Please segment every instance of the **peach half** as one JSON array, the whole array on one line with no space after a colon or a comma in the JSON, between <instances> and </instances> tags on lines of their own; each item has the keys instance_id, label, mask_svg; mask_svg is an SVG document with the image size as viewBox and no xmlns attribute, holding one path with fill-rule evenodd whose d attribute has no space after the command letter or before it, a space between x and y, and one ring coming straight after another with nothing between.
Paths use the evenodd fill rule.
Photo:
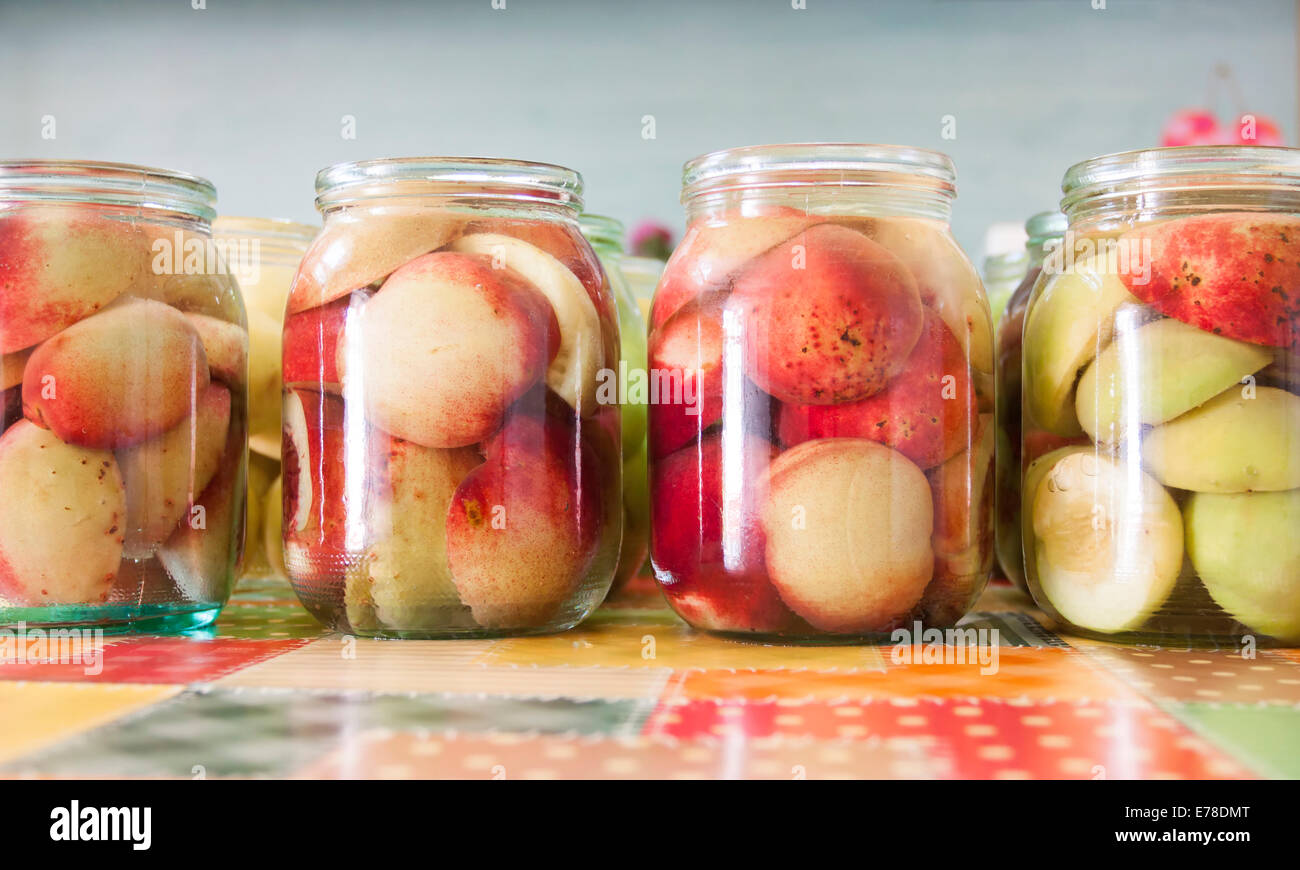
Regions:
<instances>
[{"instance_id":1,"label":"peach half","mask_svg":"<svg viewBox=\"0 0 1300 870\"><path fill-rule=\"evenodd\" d=\"M779 455L770 466L767 483L768 493L761 512L767 571L785 603L815 628L834 633L884 632L899 626L918 604L933 575L934 557L931 548L933 509L930 486L923 472L902 454L867 439L837 438L808 441Z\"/></svg>"},{"instance_id":2,"label":"peach half","mask_svg":"<svg viewBox=\"0 0 1300 870\"><path fill-rule=\"evenodd\" d=\"M125 489L117 461L110 451L83 448L61 442L54 434L22 420L0 435L0 534L0 598L21 606L101 603L107 598L122 558Z\"/></svg>"},{"instance_id":3,"label":"peach half","mask_svg":"<svg viewBox=\"0 0 1300 870\"><path fill-rule=\"evenodd\" d=\"M494 269L490 256L445 252L422 256L396 271L354 317L338 346L345 396L363 400L368 421L391 435L428 447L461 447L482 441L500 426L508 406L542 378L560 343L560 330L548 299L512 269Z\"/></svg>"},{"instance_id":4,"label":"peach half","mask_svg":"<svg viewBox=\"0 0 1300 870\"><path fill-rule=\"evenodd\" d=\"M451 500L446 519L447 555L456 592L481 626L494 629L541 627L554 620L582 583L596 553L603 508L595 457L571 418L515 412L490 444L486 460L462 481Z\"/></svg>"},{"instance_id":5,"label":"peach half","mask_svg":"<svg viewBox=\"0 0 1300 870\"><path fill-rule=\"evenodd\" d=\"M194 413L173 428L152 439L116 452L126 488L125 557L135 559L147 558L170 534L217 473L225 447L231 419L231 392L220 384L210 384L198 397Z\"/></svg>"},{"instance_id":6,"label":"peach half","mask_svg":"<svg viewBox=\"0 0 1300 870\"><path fill-rule=\"evenodd\" d=\"M289 315L327 304L352 292L369 286L388 276L413 259L443 247L460 233L461 221L450 215L420 210L387 212L369 211L356 217L343 216L330 219L318 235L301 263L290 292L287 309Z\"/></svg>"},{"instance_id":7,"label":"peach half","mask_svg":"<svg viewBox=\"0 0 1300 870\"><path fill-rule=\"evenodd\" d=\"M950 458L969 443L975 423L977 402L965 356L955 337L937 315L926 314L924 330L902 370L884 390L861 401L834 405L805 405L783 404L778 413L778 434L782 443L790 447L811 439L834 437L865 437L895 449L924 468L930 468Z\"/></svg>"},{"instance_id":8,"label":"peach half","mask_svg":"<svg viewBox=\"0 0 1300 870\"><path fill-rule=\"evenodd\" d=\"M184 517L157 552L157 557L187 601L201 603L224 603L231 590L244 539L246 483L243 433L231 431L216 462L217 471L191 504L187 504Z\"/></svg>"},{"instance_id":9,"label":"peach half","mask_svg":"<svg viewBox=\"0 0 1300 870\"><path fill-rule=\"evenodd\" d=\"M605 363L600 319L595 304L580 280L564 263L540 248L525 241L508 236L488 233L464 235L450 249L465 254L487 256L495 270L513 270L544 295L552 308L559 330L559 346L548 366L545 379L548 386L583 416L591 416L597 409L596 393L598 373Z\"/></svg>"},{"instance_id":10,"label":"peach half","mask_svg":"<svg viewBox=\"0 0 1300 870\"><path fill-rule=\"evenodd\" d=\"M752 260L790 239L816 220L795 209L765 210L755 214L752 209L747 213L735 211L693 222L668 263L653 300L649 325L651 330L658 328L686 303L707 291L727 289L738 271Z\"/></svg>"},{"instance_id":11,"label":"peach half","mask_svg":"<svg viewBox=\"0 0 1300 870\"><path fill-rule=\"evenodd\" d=\"M672 609L693 626L711 631L775 633L794 628L798 623L768 578L764 563L764 539L758 516L762 497L758 488L776 451L769 441L754 434L737 432L738 439L732 443L729 432L708 434L696 445L691 445L653 463L651 495L651 550L653 567Z\"/></svg>"},{"instance_id":12,"label":"peach half","mask_svg":"<svg viewBox=\"0 0 1300 870\"><path fill-rule=\"evenodd\" d=\"M28 419L55 433L63 441L81 446L107 448L132 446L174 427L190 413L193 396L203 392L209 384L208 362L197 330L184 314L160 302L128 297L98 313L78 322L41 344L32 354L25 367L23 387L24 412Z\"/></svg>"},{"instance_id":13,"label":"peach half","mask_svg":"<svg viewBox=\"0 0 1300 870\"><path fill-rule=\"evenodd\" d=\"M1243 213L1228 213L1196 216L1134 228L1120 237L1120 242L1141 253L1150 251L1149 277L1144 269L1120 276L1131 293L1164 314L1208 332L1256 344L1300 350L1300 217Z\"/></svg>"},{"instance_id":14,"label":"peach half","mask_svg":"<svg viewBox=\"0 0 1300 870\"><path fill-rule=\"evenodd\" d=\"M51 207L17 211L0 219L0 353L5 354L35 345L96 312L136 285L146 273L148 248L137 225L66 208Z\"/></svg>"},{"instance_id":15,"label":"peach half","mask_svg":"<svg viewBox=\"0 0 1300 870\"><path fill-rule=\"evenodd\" d=\"M742 307L746 333L746 366L748 375L760 388L782 401L804 404L830 404L857 401L878 393L903 368L923 329L923 312L915 281L899 259L866 236L843 227L823 223L802 233L755 259L734 281L733 292Z\"/></svg>"},{"instance_id":16,"label":"peach half","mask_svg":"<svg viewBox=\"0 0 1300 870\"><path fill-rule=\"evenodd\" d=\"M366 589L346 592L345 598L363 597L369 601L380 624L394 630L436 629L449 623L449 613L460 606L447 558L446 527L448 508L459 485L483 459L473 447L444 449L423 447L413 443L390 438L382 469L374 469L380 478L373 482L368 515L368 531L375 540L364 556L361 568L348 573L348 584L362 584Z\"/></svg>"}]
</instances>

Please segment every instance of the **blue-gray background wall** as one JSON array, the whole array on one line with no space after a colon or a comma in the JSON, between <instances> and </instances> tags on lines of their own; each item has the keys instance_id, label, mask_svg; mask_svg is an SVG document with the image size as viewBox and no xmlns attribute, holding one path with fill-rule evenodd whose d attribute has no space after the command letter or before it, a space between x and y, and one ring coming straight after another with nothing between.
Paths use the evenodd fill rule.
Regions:
<instances>
[{"instance_id":1,"label":"blue-gray background wall","mask_svg":"<svg viewBox=\"0 0 1300 870\"><path fill-rule=\"evenodd\" d=\"M311 218L313 173L330 162L376 156L434 154L515 156L571 165L587 176L589 208L630 220L651 216L679 226L678 183L681 162L701 152L739 144L817 139L892 142L942 148L957 160L960 192L954 224L962 242L977 255L987 223L1017 219L1056 203L1061 172L1069 163L1094 154L1156 144L1162 123L1174 109L1205 102L1212 65L1231 64L1247 104L1220 103L1223 114L1240 109L1276 117L1290 143L1296 140L1296 16L1294 0L1108 0L1100 11L1093 0L810 0L797 12L789 0L636 0L629 2L506 0L504 11L485 0L433 3L211 0L197 12L189 0L76 4L49 0L38 3L0 3L0 155L122 160L185 169L215 180L223 212ZM944 115L956 117L956 140L940 138ZM340 135L345 114L356 118L356 139ZM656 139L642 139L642 117L655 118ZM56 139L41 138L44 116L55 118Z\"/></svg>"}]
</instances>

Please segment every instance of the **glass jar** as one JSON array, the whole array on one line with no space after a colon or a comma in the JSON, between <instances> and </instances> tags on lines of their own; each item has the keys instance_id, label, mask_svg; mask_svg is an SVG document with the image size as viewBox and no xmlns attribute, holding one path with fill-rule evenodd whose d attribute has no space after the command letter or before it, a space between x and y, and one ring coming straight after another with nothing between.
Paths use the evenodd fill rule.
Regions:
<instances>
[{"instance_id":1,"label":"glass jar","mask_svg":"<svg viewBox=\"0 0 1300 870\"><path fill-rule=\"evenodd\" d=\"M1290 641L1300 640L1300 368L1297 364L1297 261L1300 257L1300 150L1258 147L1187 147L1128 152L1087 160L1064 175L1062 208L1071 223L1065 241L1048 258L1027 307L1023 338L1023 535L1028 588L1040 606L1071 632L1116 640L1191 643Z\"/></svg>"},{"instance_id":2,"label":"glass jar","mask_svg":"<svg viewBox=\"0 0 1300 870\"><path fill-rule=\"evenodd\" d=\"M653 569L675 611L693 626L717 632L787 638L869 637L916 625L951 625L966 612L987 582L992 556L993 358L989 310L978 275L947 230L955 177L950 159L939 153L895 146L806 144L749 147L707 154L685 165L683 197L689 228L666 268L651 309L650 465Z\"/></svg>"},{"instance_id":3,"label":"glass jar","mask_svg":"<svg viewBox=\"0 0 1300 870\"><path fill-rule=\"evenodd\" d=\"M241 296L210 233L216 192L208 181L181 173L120 164L55 161L0 162L0 363L4 392L0 468L0 624L78 625L160 632L195 628L213 621L229 596L242 537L247 438L247 334Z\"/></svg>"},{"instance_id":4,"label":"glass jar","mask_svg":"<svg viewBox=\"0 0 1300 870\"><path fill-rule=\"evenodd\" d=\"M999 322L1011 296L1022 281L1029 263L1023 250L1017 250L990 255L984 259L983 281L990 304L991 316L995 325Z\"/></svg>"},{"instance_id":5,"label":"glass jar","mask_svg":"<svg viewBox=\"0 0 1300 870\"><path fill-rule=\"evenodd\" d=\"M280 359L284 312L294 275L319 227L281 219L221 216L213 224L213 236L223 247L229 267L238 281L245 302L250 343L249 362L249 457L246 543L239 575L285 577L280 539L281 496L279 491L282 389Z\"/></svg>"},{"instance_id":6,"label":"glass jar","mask_svg":"<svg viewBox=\"0 0 1300 870\"><path fill-rule=\"evenodd\" d=\"M408 637L477 637L557 631L576 625L604 598L617 562L622 523L620 414L615 383L620 352L615 304L602 268L578 228L582 181L572 170L543 164L470 158L410 158L339 164L321 171L315 184L325 224L300 266L287 305L284 348L283 535L286 570L303 605L329 627L362 635Z\"/></svg>"},{"instance_id":7,"label":"glass jar","mask_svg":"<svg viewBox=\"0 0 1300 870\"><path fill-rule=\"evenodd\" d=\"M1032 289L1041 271L1043 261L1050 249L1060 243L1066 229L1066 217L1059 212L1040 212L1026 220L1026 269L1022 279L1009 298L1003 315L997 322L996 380L997 437L995 456L996 479L995 496L995 537L997 558L1004 576L1020 589L1026 592L1021 542L1020 485L1023 468L1021 460L1021 340L1025 309Z\"/></svg>"},{"instance_id":8,"label":"glass jar","mask_svg":"<svg viewBox=\"0 0 1300 870\"><path fill-rule=\"evenodd\" d=\"M656 258L641 256L625 256L621 260L621 270L626 280L633 298L636 302L643 323L648 321L653 295L664 270L665 262Z\"/></svg>"},{"instance_id":9,"label":"glass jar","mask_svg":"<svg viewBox=\"0 0 1300 870\"><path fill-rule=\"evenodd\" d=\"M649 547L649 501L646 456L646 411L645 398L640 391L624 391L630 393L621 397L621 411L623 466L623 534L619 561L609 594L614 594L645 565ZM620 381L627 385L635 373L644 373L647 365L645 322L621 268L624 258L624 225L616 219L600 215L585 214L580 217L580 227L602 264L617 306L622 354Z\"/></svg>"}]
</instances>

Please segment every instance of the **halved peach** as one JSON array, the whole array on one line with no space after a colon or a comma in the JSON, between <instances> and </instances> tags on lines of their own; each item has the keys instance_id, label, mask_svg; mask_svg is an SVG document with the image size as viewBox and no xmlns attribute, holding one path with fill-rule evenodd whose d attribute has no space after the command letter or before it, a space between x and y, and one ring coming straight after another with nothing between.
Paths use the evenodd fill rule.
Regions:
<instances>
[{"instance_id":1,"label":"halved peach","mask_svg":"<svg viewBox=\"0 0 1300 870\"><path fill-rule=\"evenodd\" d=\"M650 315L650 330L656 329L690 300L706 292L727 288L740 269L752 260L790 239L817 220L795 209L757 210L751 208L710 216L692 223L667 265L655 294Z\"/></svg>"},{"instance_id":2,"label":"halved peach","mask_svg":"<svg viewBox=\"0 0 1300 870\"><path fill-rule=\"evenodd\" d=\"M972 367L987 374L993 372L993 328L987 299L978 272L942 223L926 219L905 217L835 219L864 232L900 259L915 278L923 305L939 314L956 337Z\"/></svg>"},{"instance_id":3,"label":"halved peach","mask_svg":"<svg viewBox=\"0 0 1300 870\"><path fill-rule=\"evenodd\" d=\"M447 556L457 593L481 626L492 628L541 627L555 618L584 581L596 551L604 507L594 455L584 443L572 419L523 413L511 414L489 448L486 460L465 478L456 490L446 516Z\"/></svg>"},{"instance_id":4,"label":"halved peach","mask_svg":"<svg viewBox=\"0 0 1300 870\"><path fill-rule=\"evenodd\" d=\"M962 450L971 440L976 418L977 400L964 353L944 321L935 314L926 314L924 330L902 370L883 391L858 402L830 405L783 404L777 414L777 430L781 443L790 447L812 439L835 437L865 437L896 449L925 469L935 466Z\"/></svg>"},{"instance_id":5,"label":"halved peach","mask_svg":"<svg viewBox=\"0 0 1300 870\"><path fill-rule=\"evenodd\" d=\"M135 559L147 558L168 536L217 473L227 441L231 418L231 392L221 384L210 384L197 398L193 413L175 427L150 440L119 450L117 457L126 486L125 557Z\"/></svg>"},{"instance_id":6,"label":"halved peach","mask_svg":"<svg viewBox=\"0 0 1300 870\"><path fill-rule=\"evenodd\" d=\"M779 455L767 474L767 494L761 513L767 570L783 601L815 628L836 633L886 632L903 623L920 601L933 575L934 558L930 542L933 526L933 507L930 486L923 472L902 454L868 439L834 438L806 442Z\"/></svg>"},{"instance_id":7,"label":"halved peach","mask_svg":"<svg viewBox=\"0 0 1300 870\"><path fill-rule=\"evenodd\" d=\"M397 439L387 439L387 449L382 455L383 465L371 469L368 521L368 532L374 539L359 569L351 573L348 583L363 583L377 619L386 628L397 630L433 629L445 626L450 620L449 613L460 606L447 558L446 524L448 509L459 484L484 460L473 447L444 449L426 447Z\"/></svg>"},{"instance_id":8,"label":"halved peach","mask_svg":"<svg viewBox=\"0 0 1300 870\"><path fill-rule=\"evenodd\" d=\"M813 227L758 257L735 278L732 291L744 313L747 375L761 388L781 401L805 404L831 404L861 400L881 391L903 368L923 329L922 307L915 280L897 257L865 236L844 227L824 224Z\"/></svg>"},{"instance_id":9,"label":"halved peach","mask_svg":"<svg viewBox=\"0 0 1300 870\"><path fill-rule=\"evenodd\" d=\"M102 603L108 596L122 557L126 493L117 461L110 451L85 448L63 443L54 434L22 420L0 435L0 504L0 597L22 606Z\"/></svg>"},{"instance_id":10,"label":"halved peach","mask_svg":"<svg viewBox=\"0 0 1300 870\"><path fill-rule=\"evenodd\" d=\"M331 391L341 391L341 377L338 370L339 342L351 311L358 310L364 301L363 294L355 297L349 296L287 317L284 322L282 352L282 375L284 384Z\"/></svg>"},{"instance_id":11,"label":"halved peach","mask_svg":"<svg viewBox=\"0 0 1300 870\"><path fill-rule=\"evenodd\" d=\"M158 558L186 600L199 603L222 604L227 599L233 587L236 565L240 560L244 539L246 481L244 459L244 433L232 430L216 463L217 471L187 509L185 515L157 552Z\"/></svg>"},{"instance_id":12,"label":"halved peach","mask_svg":"<svg viewBox=\"0 0 1300 870\"><path fill-rule=\"evenodd\" d=\"M148 249L140 229L133 223L90 214L84 210L59 207L19 209L0 218L0 353L7 354L36 344L96 312L133 287L146 274Z\"/></svg>"},{"instance_id":13,"label":"halved peach","mask_svg":"<svg viewBox=\"0 0 1300 870\"><path fill-rule=\"evenodd\" d=\"M764 538L758 517L762 501L761 482L776 451L771 443L759 436L734 430L707 434L697 445L691 445L651 464L651 557L655 572L673 609L694 627L725 632L777 632L794 629L800 622L783 602L767 576L764 561Z\"/></svg>"},{"instance_id":14,"label":"halved peach","mask_svg":"<svg viewBox=\"0 0 1300 870\"><path fill-rule=\"evenodd\" d=\"M192 397L209 386L209 365L197 330L184 314L158 301L124 297L121 301L92 316L78 322L41 344L31 355L25 368L23 387L24 410L26 417L71 444L102 448L131 446L172 428L190 413Z\"/></svg>"},{"instance_id":15,"label":"halved peach","mask_svg":"<svg viewBox=\"0 0 1300 870\"><path fill-rule=\"evenodd\" d=\"M454 239L460 232L462 221L451 214L419 210L387 211L366 210L364 214L334 217L326 223L301 263L290 292L287 309L289 315L326 304L385 278L413 259L442 247Z\"/></svg>"},{"instance_id":16,"label":"halved peach","mask_svg":"<svg viewBox=\"0 0 1300 870\"><path fill-rule=\"evenodd\" d=\"M247 383L249 358L249 333L244 327L237 323L198 313L185 313L187 317L198 333L208 362L211 377L218 379L233 387L241 387Z\"/></svg>"},{"instance_id":17,"label":"halved peach","mask_svg":"<svg viewBox=\"0 0 1300 870\"><path fill-rule=\"evenodd\" d=\"M369 421L391 435L429 447L465 447L483 440L500 426L508 406L541 379L559 347L559 327L549 301L536 289L511 269L495 269L489 256L444 252L422 256L397 270L349 322L338 352L346 396L363 401Z\"/></svg>"},{"instance_id":18,"label":"halved peach","mask_svg":"<svg viewBox=\"0 0 1300 870\"><path fill-rule=\"evenodd\" d=\"M1300 349L1300 218L1287 215L1250 213L1226 213L1194 216L1137 227L1121 236L1119 242L1141 257L1149 257L1149 269L1131 269L1120 277L1132 294L1164 314L1211 333L1261 345Z\"/></svg>"}]
</instances>

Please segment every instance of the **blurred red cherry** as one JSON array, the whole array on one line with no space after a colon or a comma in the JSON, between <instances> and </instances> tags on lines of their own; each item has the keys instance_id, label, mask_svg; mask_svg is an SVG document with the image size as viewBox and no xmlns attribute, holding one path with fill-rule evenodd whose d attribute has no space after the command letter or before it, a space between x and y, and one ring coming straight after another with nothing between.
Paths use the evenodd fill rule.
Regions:
<instances>
[{"instance_id":1,"label":"blurred red cherry","mask_svg":"<svg viewBox=\"0 0 1300 870\"><path fill-rule=\"evenodd\" d=\"M1205 109L1185 109L1177 112L1166 122L1162 131L1161 146L1188 146L1217 144L1222 141L1223 132L1213 112Z\"/></svg>"}]
</instances>

